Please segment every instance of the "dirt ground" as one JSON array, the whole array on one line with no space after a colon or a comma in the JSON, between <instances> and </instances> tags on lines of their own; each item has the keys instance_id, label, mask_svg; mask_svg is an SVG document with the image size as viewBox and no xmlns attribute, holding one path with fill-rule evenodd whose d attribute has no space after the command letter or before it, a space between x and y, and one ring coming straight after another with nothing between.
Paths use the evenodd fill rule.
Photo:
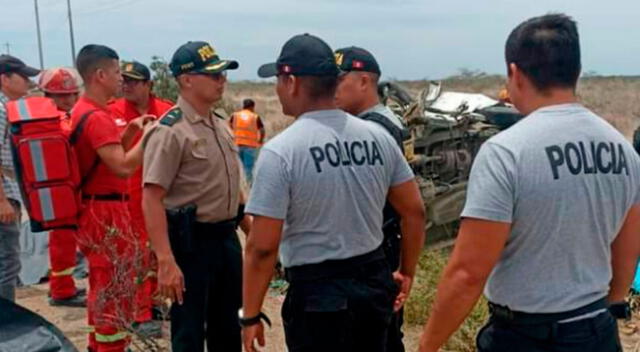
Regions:
<instances>
[{"instance_id":1,"label":"dirt ground","mask_svg":"<svg viewBox=\"0 0 640 352\"><path fill-rule=\"evenodd\" d=\"M17 302L21 305L43 316L63 331L64 335L81 351L86 351L87 344L86 337L87 330L86 317L86 311L82 308L74 308L50 307L47 301L48 284L42 284L33 286L25 287L19 289L17 295ZM272 290L267 297L265 303L265 311L271 318L273 323L273 327L267 331L265 352L281 352L286 351L282 323L280 317L280 309L284 296ZM416 326L410 326L405 329L406 334L405 339L409 351L415 351L417 348L417 343L420 331L420 327ZM167 335L166 340L163 344L167 344L169 339ZM82 281L80 285L86 284Z\"/></svg>"},{"instance_id":2,"label":"dirt ground","mask_svg":"<svg viewBox=\"0 0 640 352\"><path fill-rule=\"evenodd\" d=\"M46 318L63 331L63 332L80 351L86 351L86 334L87 330L86 313L83 308L70 308L52 307L48 305L47 300L48 284L43 284L34 286L19 288L17 302L22 305ZM272 290L265 300L265 311L272 319L273 327L267 331L267 345L264 352L281 352L286 351L280 314L280 309L284 296ZM631 322L620 325L620 333L625 352L640 352L640 316L636 315ZM421 330L421 326L408 326L404 328L407 351L416 351ZM167 345L169 337L165 337L163 344ZM81 281L80 285L85 284Z\"/></svg>"},{"instance_id":3,"label":"dirt ground","mask_svg":"<svg viewBox=\"0 0 640 352\"><path fill-rule=\"evenodd\" d=\"M629 137L640 122L640 113L634 103L640 99L640 80L636 78L613 77L581 80L578 92L582 101ZM70 340L82 351L86 351L86 339L87 327L85 310L80 308L68 308L50 307L47 302L48 286L46 284L20 288L18 294L18 303L45 317L61 329ZM290 124L292 119L284 116L281 111L281 107L274 92L273 83L236 82L229 85L226 96L232 108L237 107L243 98L252 97L256 101L258 111L265 121L268 136L273 136ZM269 294L265 302L265 310L272 319L275 326L267 332L267 346L264 351L277 352L286 351L280 314L280 307L284 296L274 291ZM465 92L482 93L495 96L505 82L503 77L479 78L452 77L444 82L446 89ZM631 322L620 326L621 336L626 352L640 352L640 316L635 316ZM405 342L408 351L416 351L421 328L420 326L405 326ZM416 93L428 83L424 81L403 82L412 93Z\"/></svg>"}]
</instances>

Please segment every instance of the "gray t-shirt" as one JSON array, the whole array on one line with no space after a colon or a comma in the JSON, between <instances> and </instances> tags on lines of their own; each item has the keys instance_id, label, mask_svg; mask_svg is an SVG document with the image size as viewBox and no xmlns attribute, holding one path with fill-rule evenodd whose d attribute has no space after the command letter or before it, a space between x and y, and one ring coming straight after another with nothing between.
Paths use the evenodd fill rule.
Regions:
<instances>
[{"instance_id":1,"label":"gray t-shirt","mask_svg":"<svg viewBox=\"0 0 640 352\"><path fill-rule=\"evenodd\" d=\"M511 232L498 264L494 269L485 288L485 294L490 301L509 307L513 310L534 313L549 313L569 311L588 304L607 295L612 274L611 265L611 244L617 235L631 206L640 202L640 160L629 142L609 124L579 104L566 104L541 108L507 130L493 137L483 145L473 165L470 177L466 204L462 216L512 224Z\"/></svg>"},{"instance_id":2,"label":"gray t-shirt","mask_svg":"<svg viewBox=\"0 0 640 352\"><path fill-rule=\"evenodd\" d=\"M359 114L360 117L370 112L374 112L382 115L386 117L395 125L402 130L404 127L400 118L390 109L386 106L380 103L379 103Z\"/></svg>"},{"instance_id":3,"label":"gray t-shirt","mask_svg":"<svg viewBox=\"0 0 640 352\"><path fill-rule=\"evenodd\" d=\"M344 259L371 252L380 246L382 241L382 212L389 187L403 183L413 178L412 171L398 149L394 141L385 131L340 110L323 110L303 114L288 128L263 146L254 173L254 182L246 209L247 213L285 220L280 252L282 264L286 267L317 263L333 259Z\"/></svg>"}]
</instances>

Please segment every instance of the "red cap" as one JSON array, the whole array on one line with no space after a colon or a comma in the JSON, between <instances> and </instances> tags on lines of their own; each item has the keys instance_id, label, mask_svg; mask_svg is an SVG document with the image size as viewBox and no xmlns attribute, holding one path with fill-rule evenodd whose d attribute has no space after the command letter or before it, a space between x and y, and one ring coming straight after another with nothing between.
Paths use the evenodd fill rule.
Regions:
<instances>
[{"instance_id":1,"label":"red cap","mask_svg":"<svg viewBox=\"0 0 640 352\"><path fill-rule=\"evenodd\" d=\"M46 93L61 94L65 94L78 93L80 90L80 79L79 75L75 69L62 67L62 68L49 69L44 71L40 76L39 83L40 88Z\"/></svg>"}]
</instances>

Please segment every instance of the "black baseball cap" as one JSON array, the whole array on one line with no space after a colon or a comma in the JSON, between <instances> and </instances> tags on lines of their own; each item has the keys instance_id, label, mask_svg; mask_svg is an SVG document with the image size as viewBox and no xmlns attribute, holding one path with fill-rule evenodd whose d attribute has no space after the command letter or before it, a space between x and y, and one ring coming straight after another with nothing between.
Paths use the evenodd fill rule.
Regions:
<instances>
[{"instance_id":1,"label":"black baseball cap","mask_svg":"<svg viewBox=\"0 0 640 352\"><path fill-rule=\"evenodd\" d=\"M219 73L226 70L233 70L239 67L238 61L220 59L215 50L209 43L202 41L190 41L178 48L171 59L170 66L173 75L176 76L187 73L199 73L212 74Z\"/></svg>"},{"instance_id":2,"label":"black baseball cap","mask_svg":"<svg viewBox=\"0 0 640 352\"><path fill-rule=\"evenodd\" d=\"M32 77L37 75L41 72L38 69L28 66L21 60L17 58L10 55L2 54L4 55L0 55L0 74L7 73L16 73L21 74L28 77Z\"/></svg>"},{"instance_id":3,"label":"black baseball cap","mask_svg":"<svg viewBox=\"0 0 640 352\"><path fill-rule=\"evenodd\" d=\"M341 71L345 72L358 71L374 73L380 75L381 73L379 66L374 56L368 51L359 47L353 46L336 50L335 57L336 62Z\"/></svg>"},{"instance_id":4,"label":"black baseball cap","mask_svg":"<svg viewBox=\"0 0 640 352\"><path fill-rule=\"evenodd\" d=\"M285 43L276 62L263 65L258 69L258 76L265 78L272 77L281 74L289 74L297 76L337 76L339 72L332 50L326 42L315 36L308 34L301 34L293 37Z\"/></svg>"},{"instance_id":5,"label":"black baseball cap","mask_svg":"<svg viewBox=\"0 0 640 352\"><path fill-rule=\"evenodd\" d=\"M123 62L121 72L122 76L130 79L142 81L149 81L151 78L150 70L147 66L139 62L135 61L129 62Z\"/></svg>"}]
</instances>

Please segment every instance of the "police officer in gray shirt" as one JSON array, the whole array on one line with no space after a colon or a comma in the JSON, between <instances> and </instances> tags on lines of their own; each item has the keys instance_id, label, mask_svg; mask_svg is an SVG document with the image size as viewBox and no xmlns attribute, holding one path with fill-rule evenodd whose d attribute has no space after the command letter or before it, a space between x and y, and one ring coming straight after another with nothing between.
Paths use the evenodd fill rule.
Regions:
<instances>
[{"instance_id":1,"label":"police officer in gray shirt","mask_svg":"<svg viewBox=\"0 0 640 352\"><path fill-rule=\"evenodd\" d=\"M260 67L259 75L263 77L277 76L277 92L285 114L296 117L294 124L264 145L257 163L254 181L246 212L255 216L252 230L247 241L243 285L243 310L240 315L245 351L255 351L254 342L264 346L261 306L277 259L278 249L290 285L282 312L288 351L385 351L387 330L395 299L403 302L409 292L417 261L424 239L424 209L413 174L393 140L384 130L337 109L334 100L338 69L331 48L319 38L306 34L294 36L283 47L277 62ZM401 216L403 229L402 264L393 277L382 251L382 210L387 198ZM401 288L399 293L394 278Z\"/></svg>"},{"instance_id":2,"label":"police officer in gray shirt","mask_svg":"<svg viewBox=\"0 0 640 352\"><path fill-rule=\"evenodd\" d=\"M377 88L381 72L376 59L370 52L362 48L352 46L336 50L335 57L341 72L335 98L338 107L351 114L372 122L386 131L396 140L399 150L403 151L403 140L408 136L408 132L402 124L400 118L393 113L389 108L380 103ZM387 261L393 271L399 267L400 259L400 241L401 235L399 217L392 207L388 203L384 209L383 227L384 239L383 246ZM403 309L397 304L391 320L387 336L387 352L401 352L405 351L402 339Z\"/></svg>"},{"instance_id":3,"label":"police officer in gray shirt","mask_svg":"<svg viewBox=\"0 0 640 352\"><path fill-rule=\"evenodd\" d=\"M491 319L477 336L478 351L520 351L613 352L621 351L615 317L628 317L629 309L623 302L632 281L640 251L640 159L629 142L607 122L578 103L575 91L581 67L579 39L575 22L563 14L552 14L527 20L514 29L506 43L509 94L516 107L527 117L509 129L493 137L482 146L472 167L466 203L456 245L439 287L434 307L421 340L420 352L436 352L471 311L483 289L490 304Z\"/></svg>"},{"instance_id":4,"label":"police officer in gray shirt","mask_svg":"<svg viewBox=\"0 0 640 352\"><path fill-rule=\"evenodd\" d=\"M403 124L402 119L381 103L377 93L379 80L381 73L378 63L374 56L368 50L358 47L353 46L336 50L335 54L336 62L341 72L335 99L338 107L347 112L367 120L374 121L394 137L403 151L402 141L409 137L408 132Z\"/></svg>"}]
</instances>

